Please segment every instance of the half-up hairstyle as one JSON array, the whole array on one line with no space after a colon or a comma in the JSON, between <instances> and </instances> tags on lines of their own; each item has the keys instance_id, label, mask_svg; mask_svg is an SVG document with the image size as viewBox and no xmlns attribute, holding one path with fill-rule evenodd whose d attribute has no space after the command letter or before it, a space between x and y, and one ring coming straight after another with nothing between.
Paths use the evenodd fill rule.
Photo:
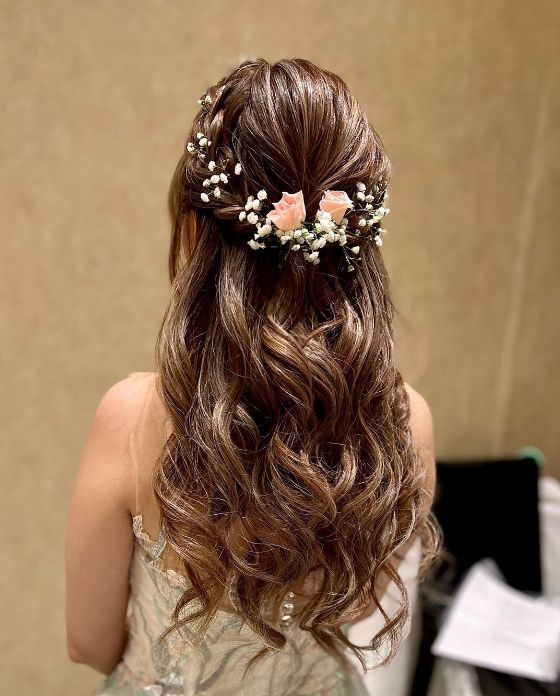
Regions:
<instances>
[{"instance_id":1,"label":"half-up hairstyle","mask_svg":"<svg viewBox=\"0 0 560 696\"><path fill-rule=\"evenodd\" d=\"M296 583L312 573L320 579L315 592L296 619L327 650L342 657L344 645L363 660L362 650L378 650L385 639L390 643L389 659L397 648L408 613L407 589L389 559L417 533L422 539L425 559L436 549L425 469L411 435L409 396L393 361L393 309L381 249L373 243L362 243L361 258L352 274L341 271L342 249L333 248L317 266L292 253L280 268L274 250L254 251L246 244L255 228L238 219L248 195L265 188L271 200L278 200L283 193L302 190L310 216L314 214L325 189L353 192L358 181L385 190L391 167L379 138L342 79L304 60L282 60L273 64L259 59L245 62L207 91L211 101L199 109L185 143L202 131L211 142L207 160L242 164L242 176L230 178L219 199L201 200L208 164L184 150L173 177L168 198L173 230L168 267L173 288L156 347L160 394L172 422L172 431L154 471L154 489L171 548L180 556L190 584L175 609L173 629L194 621L201 636L223 602L226 587L238 614L272 650L283 647L287 638L271 617L279 614L282 601ZM385 618L385 625L366 647L351 644L342 628L374 603ZM383 573L400 589L401 603L396 615L387 616L375 589Z\"/></svg>"}]
</instances>

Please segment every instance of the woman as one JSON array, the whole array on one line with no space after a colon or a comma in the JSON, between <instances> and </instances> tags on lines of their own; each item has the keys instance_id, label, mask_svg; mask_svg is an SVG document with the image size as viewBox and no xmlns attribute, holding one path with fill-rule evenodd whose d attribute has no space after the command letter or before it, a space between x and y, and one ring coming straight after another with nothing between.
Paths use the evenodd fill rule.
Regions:
<instances>
[{"instance_id":1,"label":"woman","mask_svg":"<svg viewBox=\"0 0 560 696\"><path fill-rule=\"evenodd\" d=\"M389 660L400 643L408 618L407 591L397 567L409 545L420 536L426 560L436 548L430 513L434 482L433 426L427 402L403 381L393 362L393 310L381 250L389 163L379 138L341 78L304 60L246 61L205 93L171 183L169 199L172 227L170 255L171 299L158 336L156 373L134 373L112 386L100 401L83 454L70 511L67 534L67 628L69 656L108 675L96 694L259 694L365 694L356 659L378 654ZM348 637L350 626L374 613L382 618L380 630L364 645L356 646ZM389 585L400 592L400 605L388 614L382 600Z\"/></svg>"}]
</instances>

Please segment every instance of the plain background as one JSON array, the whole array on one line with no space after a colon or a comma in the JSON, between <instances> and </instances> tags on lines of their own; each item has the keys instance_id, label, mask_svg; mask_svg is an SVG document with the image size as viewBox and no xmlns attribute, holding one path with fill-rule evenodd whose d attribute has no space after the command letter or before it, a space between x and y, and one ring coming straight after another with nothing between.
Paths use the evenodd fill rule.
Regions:
<instances>
[{"instance_id":1,"label":"plain background","mask_svg":"<svg viewBox=\"0 0 560 696\"><path fill-rule=\"evenodd\" d=\"M424 395L433 409L438 457L500 456L532 444L546 453L548 472L560 475L558 418L560 303L560 163L559 100L560 4L555 0L528 3L511 0L292 1L288 2L109 0L0 0L0 35L2 287L2 477L0 487L3 539L0 654L3 694L57 696L89 694L102 676L68 661L65 649L63 543L68 502L84 439L97 403L106 389L132 371L153 370L154 341L168 298L166 260L169 230L166 208L167 187L201 94L245 57L305 57L342 75L365 108L393 163L384 251L399 312L396 343L398 363L405 379Z\"/></svg>"}]
</instances>

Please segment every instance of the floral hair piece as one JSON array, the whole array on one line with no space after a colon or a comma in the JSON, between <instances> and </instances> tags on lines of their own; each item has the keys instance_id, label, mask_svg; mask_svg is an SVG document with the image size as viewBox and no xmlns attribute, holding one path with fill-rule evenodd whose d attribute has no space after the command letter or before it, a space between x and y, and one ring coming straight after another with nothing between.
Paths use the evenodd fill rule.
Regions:
<instances>
[{"instance_id":1,"label":"floral hair piece","mask_svg":"<svg viewBox=\"0 0 560 696\"><path fill-rule=\"evenodd\" d=\"M211 175L203 181L203 186L208 190L201 193L201 198L203 202L208 203L211 195L218 199L221 197L221 189L219 183L228 184L229 180L229 176L225 171L225 167L220 167L215 161L211 160L206 164ZM188 142L186 148L189 153L195 155L201 160L205 162L208 156L208 148L212 143L203 132L197 132L196 137L198 142L197 146L191 141ZM239 176L242 170L241 166L238 162L234 168L234 173Z\"/></svg>"},{"instance_id":2,"label":"floral hair piece","mask_svg":"<svg viewBox=\"0 0 560 696\"><path fill-rule=\"evenodd\" d=\"M211 96L207 94L203 94L197 101L198 104L206 110L209 110L209 106L212 101Z\"/></svg>"},{"instance_id":3,"label":"floral hair piece","mask_svg":"<svg viewBox=\"0 0 560 696\"><path fill-rule=\"evenodd\" d=\"M352 199L345 191L325 190L313 221L306 221L307 214L302 190L295 193L283 192L280 200L275 203L269 202L266 190L262 189L247 198L244 208L239 214L239 220L255 226L256 231L247 244L254 250L287 246L286 251L301 251L304 259L315 265L320 262L319 250L329 244L337 244L342 247L347 263L347 271L354 271L353 261L359 257L360 248L359 244L349 247L354 257L350 257L347 250L348 234L368 241L372 238L379 247L383 244L381 236L388 232L379 225L381 219L391 210L383 205L389 194L383 191L382 203L378 203L382 190L378 182L368 191L364 182L358 182ZM210 174L203 182L204 191L200 194L203 203L209 203L211 196L220 200L222 190L219 185L228 184L231 174L225 173L229 159L222 167L213 160L207 161L211 140L201 131L196 136L197 144L189 141L186 147L187 151L205 163ZM347 234L349 212L358 216L356 229ZM236 176L242 173L241 163L236 163L233 170ZM204 95L198 102L202 104L210 103L208 95Z\"/></svg>"},{"instance_id":4,"label":"floral hair piece","mask_svg":"<svg viewBox=\"0 0 560 696\"><path fill-rule=\"evenodd\" d=\"M272 246L288 244L288 251L301 251L305 260L316 265L320 262L319 250L329 244L338 243L343 249L347 263L347 271L354 271L353 258L349 256L346 250L348 239L347 228L350 220L345 216L348 211L360 215L357 222L358 228L350 234L366 241L373 238L378 247L382 245L382 236L387 230L378 227L380 220L391 210L382 204L373 207L375 200L379 198L381 189L377 185L369 192L363 182L358 182L352 199L343 191L325 190L313 221L306 222L306 210L302 191L292 194L284 192L280 201L273 203L274 209L265 213L267 193L264 189L259 191L256 196L249 196L244 209L238 216L241 221L245 220L256 227L257 231L248 243L251 248L255 250ZM349 246L351 252L357 257L360 251L360 245ZM388 197L386 191L383 196L383 204ZM373 234L372 230L373 226L377 226Z\"/></svg>"}]
</instances>

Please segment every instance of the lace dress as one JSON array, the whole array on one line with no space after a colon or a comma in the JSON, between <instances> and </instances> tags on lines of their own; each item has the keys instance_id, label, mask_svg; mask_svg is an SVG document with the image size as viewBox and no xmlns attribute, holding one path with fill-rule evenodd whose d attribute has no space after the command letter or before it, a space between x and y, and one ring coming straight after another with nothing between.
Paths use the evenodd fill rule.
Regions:
<instances>
[{"instance_id":1,"label":"lace dress","mask_svg":"<svg viewBox=\"0 0 560 696\"><path fill-rule=\"evenodd\" d=\"M259 636L234 613L226 610L219 610L210 625L201 644L189 641L188 625L162 639L161 635L171 623L170 617L188 582L183 575L163 565L162 554L167 544L163 527L157 539L151 538L145 530L140 502L142 489L148 490L143 484L137 450L132 457L137 473L137 513L132 519L134 544L129 577L130 591L127 609L128 640L122 659L95 692L97 696L369 696L357 667L347 666L320 647L310 635L289 619L290 603L285 604L286 621L282 628L287 640L283 649L269 653L254 664L244 677L243 672L250 658L263 647ZM134 378L148 376L154 373L133 373ZM142 408L142 422L146 423L147 408Z\"/></svg>"},{"instance_id":2,"label":"lace dress","mask_svg":"<svg viewBox=\"0 0 560 696\"><path fill-rule=\"evenodd\" d=\"M313 638L293 624L284 629L287 640L284 649L265 656L243 678L243 671L248 661L262 646L257 635L232 612L219 611L209 628L201 645L195 647L175 632L160 640L161 634L169 624L169 618L187 584L187 580L173 569L162 569L160 555L166 543L162 532L157 540L151 539L143 530L141 513L133 518L135 545L130 574L130 593L127 615L129 638L122 660L96 691L96 696L193 696L201 694L211 696L368 696L358 669L347 668L317 645Z\"/></svg>"}]
</instances>

